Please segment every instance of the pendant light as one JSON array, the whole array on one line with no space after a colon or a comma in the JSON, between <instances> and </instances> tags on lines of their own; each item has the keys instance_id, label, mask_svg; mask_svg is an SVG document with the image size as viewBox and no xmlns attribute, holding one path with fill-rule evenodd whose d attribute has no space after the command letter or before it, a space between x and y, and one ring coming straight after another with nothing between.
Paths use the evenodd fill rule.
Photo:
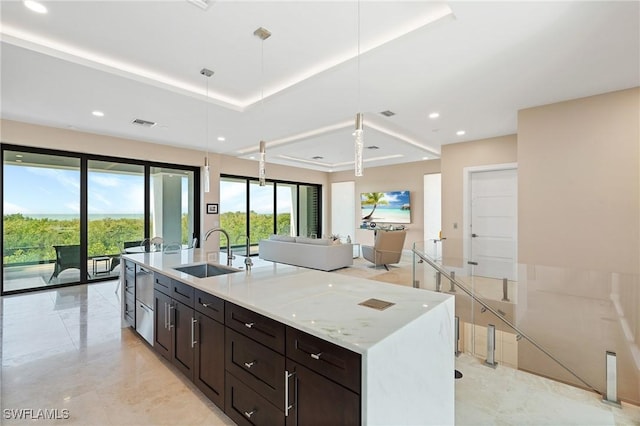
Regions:
<instances>
[{"instance_id":1,"label":"pendant light","mask_svg":"<svg viewBox=\"0 0 640 426\"><path fill-rule=\"evenodd\" d=\"M264 117L264 41L271 36L271 32L262 27L260 27L254 31L253 35L261 39L261 107ZM259 144L259 168L258 172L259 182L259 186L266 186L266 142L262 139Z\"/></svg>"},{"instance_id":2,"label":"pendant light","mask_svg":"<svg viewBox=\"0 0 640 426\"><path fill-rule=\"evenodd\" d=\"M208 117L209 91L209 78L215 73L207 68L203 68L200 72L206 79L206 101L205 108L206 136L205 143L206 151L206 155L204 161L204 192L206 193L210 192L210 178L209 155L209 121Z\"/></svg>"},{"instance_id":3,"label":"pendant light","mask_svg":"<svg viewBox=\"0 0 640 426\"><path fill-rule=\"evenodd\" d=\"M355 155L354 168L355 176L359 177L363 176L363 150L364 146L363 135L363 113L357 112L355 120L354 143ZM357 76L358 80L357 85L357 107L359 112L360 110L360 1L358 0L357 5L357 16L358 20L357 27Z\"/></svg>"}]
</instances>

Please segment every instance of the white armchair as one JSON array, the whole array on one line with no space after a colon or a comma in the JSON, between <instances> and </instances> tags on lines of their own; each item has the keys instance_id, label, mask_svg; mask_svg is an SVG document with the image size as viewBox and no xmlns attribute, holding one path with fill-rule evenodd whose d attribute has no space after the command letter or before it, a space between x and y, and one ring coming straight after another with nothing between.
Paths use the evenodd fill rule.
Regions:
<instances>
[{"instance_id":1,"label":"white armchair","mask_svg":"<svg viewBox=\"0 0 640 426\"><path fill-rule=\"evenodd\" d=\"M406 231L390 231L378 230L376 233L374 244L373 246L362 246L362 254L365 259L375 264L375 266L382 265L388 270L388 264L398 263L400 261L406 235Z\"/></svg>"}]
</instances>

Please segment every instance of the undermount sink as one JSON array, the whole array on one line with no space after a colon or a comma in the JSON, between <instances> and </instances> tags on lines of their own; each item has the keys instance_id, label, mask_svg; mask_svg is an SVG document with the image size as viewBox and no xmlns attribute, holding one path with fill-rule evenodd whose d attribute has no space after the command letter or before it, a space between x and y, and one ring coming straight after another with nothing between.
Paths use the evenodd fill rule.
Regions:
<instances>
[{"instance_id":1,"label":"undermount sink","mask_svg":"<svg viewBox=\"0 0 640 426\"><path fill-rule=\"evenodd\" d=\"M227 274L232 273L239 272L242 270L216 264L212 264L204 263L206 264L187 265L179 267L173 268L176 270L195 277L199 278L203 278Z\"/></svg>"}]
</instances>

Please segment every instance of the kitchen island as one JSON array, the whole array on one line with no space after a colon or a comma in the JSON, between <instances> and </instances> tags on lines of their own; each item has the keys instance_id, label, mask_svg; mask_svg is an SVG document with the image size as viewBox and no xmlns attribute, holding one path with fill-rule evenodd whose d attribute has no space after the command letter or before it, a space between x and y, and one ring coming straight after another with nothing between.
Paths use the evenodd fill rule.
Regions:
<instances>
[{"instance_id":1,"label":"kitchen island","mask_svg":"<svg viewBox=\"0 0 640 426\"><path fill-rule=\"evenodd\" d=\"M205 263L207 259L203 250L192 249L173 254L149 253L123 255L124 263L137 265L177 285L224 301L224 320L226 379L226 406L233 405L232 395L245 395L229 385L237 382L238 390L247 386L249 394L262 401L258 384L251 388L252 377L242 381L244 371L234 372L235 348L241 348L238 353L272 350L282 361L271 363L284 387L283 392L266 387L269 410L278 406L287 425L292 424L290 411L303 418L304 396L312 386L298 385L308 371L322 373L327 382L349 397L355 395L358 406L358 423L371 425L430 424L454 424L454 299L449 295L275 263L253 269L204 278L198 278L175 269L180 266ZM232 323L244 315L255 315L273 323L274 330L282 326L282 347L271 346L250 334L254 332L253 321L246 321L238 327ZM191 348L205 344L194 329L199 321L192 314ZM156 302L155 315L158 336L164 323L157 318L167 312L167 302L163 305ZM238 422L245 421L253 423L259 410L253 408L238 412L246 419L231 418ZM133 325L127 318L127 309L123 290L123 325ZM321 360L326 363L327 370L309 363ZM255 359L244 363L247 371L254 367ZM171 327L173 317L169 311L169 317L162 320ZM182 294L178 292L177 301L170 302L179 306ZM120 275L126 289L125 272ZM358 365L349 364L354 359Z\"/></svg>"}]
</instances>

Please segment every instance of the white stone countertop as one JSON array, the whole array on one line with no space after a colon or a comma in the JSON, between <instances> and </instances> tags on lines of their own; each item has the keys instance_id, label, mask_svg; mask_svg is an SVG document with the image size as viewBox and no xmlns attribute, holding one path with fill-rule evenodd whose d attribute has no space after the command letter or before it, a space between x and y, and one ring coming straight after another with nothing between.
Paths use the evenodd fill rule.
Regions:
<instances>
[{"instance_id":1,"label":"white stone countertop","mask_svg":"<svg viewBox=\"0 0 640 426\"><path fill-rule=\"evenodd\" d=\"M206 262L204 250L190 249L174 254L153 253L127 254L123 257L177 280L288 325L361 354L365 354L371 348L395 332L423 315L428 315L433 308L452 297L446 294L332 273L274 263L252 268L250 272L245 271L206 278L197 278L173 269L177 266L202 263ZM358 305L370 297L394 303L394 305L382 311Z\"/></svg>"}]
</instances>

